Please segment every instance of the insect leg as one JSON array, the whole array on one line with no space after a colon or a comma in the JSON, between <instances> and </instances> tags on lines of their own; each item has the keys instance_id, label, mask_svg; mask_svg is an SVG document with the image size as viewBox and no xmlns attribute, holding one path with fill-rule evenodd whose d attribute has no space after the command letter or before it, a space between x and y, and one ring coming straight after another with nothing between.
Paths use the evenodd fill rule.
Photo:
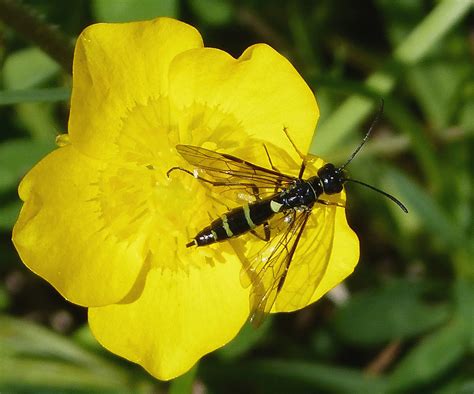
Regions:
<instances>
[{"instance_id":1,"label":"insect leg","mask_svg":"<svg viewBox=\"0 0 474 394\"><path fill-rule=\"evenodd\" d=\"M298 177L300 179L302 179L304 171L305 171L306 166L306 162L304 159L301 165Z\"/></svg>"},{"instance_id":2,"label":"insect leg","mask_svg":"<svg viewBox=\"0 0 474 394\"><path fill-rule=\"evenodd\" d=\"M324 200L318 199L317 198L316 202L322 204L330 206L330 205L340 207L345 207L345 205L341 203L337 203Z\"/></svg>"},{"instance_id":3,"label":"insect leg","mask_svg":"<svg viewBox=\"0 0 474 394\"><path fill-rule=\"evenodd\" d=\"M256 200L261 200L261 198L259 192L260 192L258 187L254 184L251 185L252 191L252 192Z\"/></svg>"},{"instance_id":4,"label":"insect leg","mask_svg":"<svg viewBox=\"0 0 474 394\"><path fill-rule=\"evenodd\" d=\"M176 170L178 170L186 173L199 180L210 184L214 186L225 186L226 184L227 183L223 182L212 181L202 177L195 173L186 169L179 167L173 167L168 170L166 174L169 179L169 177L170 173Z\"/></svg>"},{"instance_id":5,"label":"insect leg","mask_svg":"<svg viewBox=\"0 0 474 394\"><path fill-rule=\"evenodd\" d=\"M191 175L194 177L194 174L190 171L186 169L179 167L172 167L166 172L166 176L169 178L171 172L175 171L177 170L182 171Z\"/></svg>"},{"instance_id":6,"label":"insect leg","mask_svg":"<svg viewBox=\"0 0 474 394\"><path fill-rule=\"evenodd\" d=\"M307 159L305 155L299 150L294 142L291 138L288 132L288 130L286 126L284 126L283 130L286 136L297 153L301 158L302 160L302 165L301 165L298 177L300 179L302 179L306 166L306 161Z\"/></svg>"},{"instance_id":7,"label":"insect leg","mask_svg":"<svg viewBox=\"0 0 474 394\"><path fill-rule=\"evenodd\" d=\"M283 130L288 139L297 153L301 158L304 162L306 160L306 156L298 149L294 142L291 138L288 132L288 130L286 126L284 126Z\"/></svg>"},{"instance_id":8,"label":"insect leg","mask_svg":"<svg viewBox=\"0 0 474 394\"><path fill-rule=\"evenodd\" d=\"M264 232L264 236L263 237L254 230L250 230L250 233L258 238L263 241L267 242L270 240L271 236L271 232L270 227L268 222L264 222L263 225Z\"/></svg>"},{"instance_id":9,"label":"insect leg","mask_svg":"<svg viewBox=\"0 0 474 394\"><path fill-rule=\"evenodd\" d=\"M263 146L265 150L268 160L272 169L277 172L280 172L274 165L272 161L271 157L267 148L265 144L263 144Z\"/></svg>"},{"instance_id":10,"label":"insect leg","mask_svg":"<svg viewBox=\"0 0 474 394\"><path fill-rule=\"evenodd\" d=\"M269 224L268 222L264 222L263 225L264 232L264 236L263 237L254 230L250 230L250 233L258 238L263 241L267 242L270 240L271 234ZM253 193L256 199L256 200L260 200L259 190L257 186L253 184L252 189ZM264 143L264 147L268 157L271 165L274 170L275 170L272 163L266 147Z\"/></svg>"},{"instance_id":11,"label":"insect leg","mask_svg":"<svg viewBox=\"0 0 474 394\"><path fill-rule=\"evenodd\" d=\"M277 172L280 172L278 168L274 166L271 157L267 148L265 144L263 144L268 160L272 169ZM275 190L274 188L275 194L281 186L281 179L278 179L275 185Z\"/></svg>"},{"instance_id":12,"label":"insect leg","mask_svg":"<svg viewBox=\"0 0 474 394\"><path fill-rule=\"evenodd\" d=\"M265 144L263 144L268 160L272 169L277 172L280 172L278 168L274 166L271 157L267 148ZM275 193L278 191L281 186L281 179L278 179L275 184L275 188L274 189Z\"/></svg>"},{"instance_id":13,"label":"insect leg","mask_svg":"<svg viewBox=\"0 0 474 394\"><path fill-rule=\"evenodd\" d=\"M268 222L266 222L263 224L264 228L265 240L267 243L270 239L271 235L270 227Z\"/></svg>"},{"instance_id":14,"label":"insect leg","mask_svg":"<svg viewBox=\"0 0 474 394\"><path fill-rule=\"evenodd\" d=\"M166 174L169 179L169 177L170 173L177 170L184 172L190 175L194 178L209 184L213 186L228 186L228 183L225 182L213 181L200 176L198 174L186 169L179 167L173 167L168 170ZM260 190L256 184L247 184L246 186L250 187L252 189L252 193L254 196L256 200L261 200L260 194ZM222 205L225 205L229 210L231 209L224 204Z\"/></svg>"}]
</instances>

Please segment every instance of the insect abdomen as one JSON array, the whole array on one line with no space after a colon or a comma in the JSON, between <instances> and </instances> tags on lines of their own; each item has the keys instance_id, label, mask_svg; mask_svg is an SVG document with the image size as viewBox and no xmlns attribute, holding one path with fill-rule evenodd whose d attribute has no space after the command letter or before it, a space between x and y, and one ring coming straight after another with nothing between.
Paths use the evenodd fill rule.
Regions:
<instances>
[{"instance_id":1,"label":"insect abdomen","mask_svg":"<svg viewBox=\"0 0 474 394\"><path fill-rule=\"evenodd\" d=\"M250 205L246 204L240 207L235 208L215 220L208 226L203 229L194 237L193 241L185 246L203 246L229 239L243 234L264 223L275 214L271 207L271 199L259 201Z\"/></svg>"}]
</instances>

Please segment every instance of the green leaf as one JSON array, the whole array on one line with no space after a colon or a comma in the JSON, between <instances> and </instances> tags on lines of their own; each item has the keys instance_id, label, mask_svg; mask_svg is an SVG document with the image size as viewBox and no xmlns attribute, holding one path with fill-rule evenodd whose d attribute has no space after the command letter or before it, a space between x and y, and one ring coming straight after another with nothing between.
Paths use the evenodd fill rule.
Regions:
<instances>
[{"instance_id":1,"label":"green leaf","mask_svg":"<svg viewBox=\"0 0 474 394\"><path fill-rule=\"evenodd\" d=\"M179 13L179 2L176 0L142 0L138 1L134 0L94 0L92 4L92 11L96 20L100 22L124 22L151 19L160 16L177 17Z\"/></svg>"},{"instance_id":2,"label":"green leaf","mask_svg":"<svg viewBox=\"0 0 474 394\"><path fill-rule=\"evenodd\" d=\"M222 382L227 389L233 383L241 385L244 378L247 383L255 386L251 392L273 393L296 392L295 388L303 386L298 392L362 393L386 393L386 383L384 379L364 374L358 370L302 361L269 359L270 360L261 360L217 365L213 366L209 363L201 363L200 372L206 382L210 381L214 383Z\"/></svg>"},{"instance_id":3,"label":"green leaf","mask_svg":"<svg viewBox=\"0 0 474 394\"><path fill-rule=\"evenodd\" d=\"M27 102L47 102L68 101L70 97L70 88L65 88L59 87L57 88L34 89L12 90L6 90L0 91L0 105L9 105Z\"/></svg>"},{"instance_id":4,"label":"green leaf","mask_svg":"<svg viewBox=\"0 0 474 394\"><path fill-rule=\"evenodd\" d=\"M49 141L53 141L56 135L62 133L62 129L58 123L55 110L57 109L55 105L51 103L44 102L38 103L22 103L15 106L15 108L19 123L23 126L34 139L45 139Z\"/></svg>"},{"instance_id":5,"label":"green leaf","mask_svg":"<svg viewBox=\"0 0 474 394\"><path fill-rule=\"evenodd\" d=\"M466 98L462 104L462 107L460 115L460 127L464 128L467 134L471 136L474 135L474 81L472 81L465 87L466 91Z\"/></svg>"},{"instance_id":6,"label":"green leaf","mask_svg":"<svg viewBox=\"0 0 474 394\"><path fill-rule=\"evenodd\" d=\"M446 34L450 30L469 12L472 6L472 2L463 0L458 1L448 0L444 0L439 3L404 41L396 50L394 54L396 59L406 64L414 64L420 61Z\"/></svg>"},{"instance_id":7,"label":"green leaf","mask_svg":"<svg viewBox=\"0 0 474 394\"><path fill-rule=\"evenodd\" d=\"M386 168L383 184L385 188L390 191L405 203L409 211L409 215L415 215L420 223L424 225L426 231L432 234L437 241L455 249L462 247L468 242L460 230L445 213L442 209L430 195L418 185L403 174L392 168Z\"/></svg>"},{"instance_id":8,"label":"green leaf","mask_svg":"<svg viewBox=\"0 0 474 394\"><path fill-rule=\"evenodd\" d=\"M449 309L444 305L428 305L421 300L426 287L421 283L416 283L400 280L366 293L355 296L337 312L334 322L334 326L337 333L344 341L361 346L374 346L394 340L413 337L429 330L445 322L449 315Z\"/></svg>"},{"instance_id":9,"label":"green leaf","mask_svg":"<svg viewBox=\"0 0 474 394\"><path fill-rule=\"evenodd\" d=\"M303 362L289 361L281 361L273 360L268 362L256 363L255 368L271 377L286 377L307 383L316 388L317 387L335 392L357 393L380 392L384 391L385 382L381 379L365 375L355 370Z\"/></svg>"},{"instance_id":10,"label":"green leaf","mask_svg":"<svg viewBox=\"0 0 474 394\"><path fill-rule=\"evenodd\" d=\"M398 45L403 42L418 20L426 14L426 10L422 3L415 1L405 0L394 2L391 0L376 0L375 3L384 19L384 26L388 37L393 46Z\"/></svg>"},{"instance_id":11,"label":"green leaf","mask_svg":"<svg viewBox=\"0 0 474 394\"><path fill-rule=\"evenodd\" d=\"M443 0L433 10L408 36L394 51L394 58L399 62L405 65L415 64L423 59L434 45L463 17L467 14L471 7L471 1L461 1ZM377 100L356 95L352 95L337 110L328 116L322 118L318 126L317 135L313 140L310 150L311 153L324 157L335 149L366 118L373 109ZM366 79L366 86L380 97L386 96L393 90L400 72L400 68L387 67L374 73Z\"/></svg>"},{"instance_id":12,"label":"green leaf","mask_svg":"<svg viewBox=\"0 0 474 394\"><path fill-rule=\"evenodd\" d=\"M470 378L463 379L457 379L442 387L436 389L436 394L454 394L452 393L461 394L470 394L474 393L474 379Z\"/></svg>"},{"instance_id":13,"label":"green leaf","mask_svg":"<svg viewBox=\"0 0 474 394\"><path fill-rule=\"evenodd\" d=\"M10 192L17 187L22 176L37 162L48 153L55 148L54 141L38 141L27 139L18 139L16 140L10 140L0 144L0 193Z\"/></svg>"},{"instance_id":14,"label":"green leaf","mask_svg":"<svg viewBox=\"0 0 474 394\"><path fill-rule=\"evenodd\" d=\"M465 326L460 319L455 319L449 324L443 327L423 340L400 362L391 375L389 380L391 389L396 392L401 391L405 392L420 385L431 383L445 372L449 368L461 359L467 351L467 338Z\"/></svg>"},{"instance_id":15,"label":"green leaf","mask_svg":"<svg viewBox=\"0 0 474 394\"><path fill-rule=\"evenodd\" d=\"M456 111L461 103L456 99L459 97L459 91L463 88L463 84L468 80L468 76L471 72L471 67L461 63L456 63L452 64L445 62L438 61L420 65L410 70L408 74L409 87L411 88L413 95L417 97L426 114L426 118L430 120L435 128L440 129L449 126L452 114Z\"/></svg>"},{"instance_id":16,"label":"green leaf","mask_svg":"<svg viewBox=\"0 0 474 394\"><path fill-rule=\"evenodd\" d=\"M4 64L3 71L3 81L6 88L17 90L33 88L43 83L51 78L58 73L60 66L43 52L36 48L29 48L17 51L7 57Z\"/></svg>"},{"instance_id":17,"label":"green leaf","mask_svg":"<svg viewBox=\"0 0 474 394\"><path fill-rule=\"evenodd\" d=\"M403 132L410 140L411 150L416 157L418 164L423 175L428 180L425 182L435 189L439 189L441 181L440 176L439 159L433 146L426 138L424 134L424 125L420 123L406 103L395 100L388 100L387 107L386 116L397 130L403 130Z\"/></svg>"},{"instance_id":18,"label":"green leaf","mask_svg":"<svg viewBox=\"0 0 474 394\"><path fill-rule=\"evenodd\" d=\"M320 123L317 128L317 133L314 138L311 145L310 152L319 156L324 157L336 150L338 145L342 143L349 135L367 116L379 103L379 99L353 95L340 105L338 109L327 117L322 117ZM368 89L374 92L374 96L382 97L388 94L392 90L395 83L395 77L384 71L381 71L374 74L367 79L365 83Z\"/></svg>"},{"instance_id":19,"label":"green leaf","mask_svg":"<svg viewBox=\"0 0 474 394\"><path fill-rule=\"evenodd\" d=\"M30 369L23 369L31 363L42 361L45 367L44 374L34 374L35 384L47 384L49 380L47 376L49 367L59 368L63 364L66 376L71 374L71 380L76 372L80 378L88 376L112 387L120 387L127 384L127 375L121 370L109 362L81 348L68 339L33 324L4 316L0 316L0 355L3 367L11 368L11 374L0 374L0 384L12 383L12 379L22 379L17 375L13 374L16 366L22 369L17 369L19 375L23 374ZM2 362L8 359L9 365ZM53 363L48 366L48 360ZM38 365L38 371L42 370ZM55 374L55 370L50 373Z\"/></svg>"},{"instance_id":20,"label":"green leaf","mask_svg":"<svg viewBox=\"0 0 474 394\"><path fill-rule=\"evenodd\" d=\"M111 355L102 356L86 350L76 344L69 338L61 336L42 327L20 320L0 315L0 391L11 392L21 391L37 393L44 389L46 393L52 392L69 393L113 393L152 392L150 380L134 368L124 368L123 360L115 364L111 361Z\"/></svg>"},{"instance_id":21,"label":"green leaf","mask_svg":"<svg viewBox=\"0 0 474 394\"><path fill-rule=\"evenodd\" d=\"M217 26L222 25L229 23L233 16L234 8L232 3L226 0L190 0L189 2L191 7L197 16L203 21L211 25Z\"/></svg>"},{"instance_id":22,"label":"green leaf","mask_svg":"<svg viewBox=\"0 0 474 394\"><path fill-rule=\"evenodd\" d=\"M10 296L6 289L3 285L0 285L0 311L4 311L10 304L11 300L10 301Z\"/></svg>"},{"instance_id":23,"label":"green leaf","mask_svg":"<svg viewBox=\"0 0 474 394\"><path fill-rule=\"evenodd\" d=\"M249 322L245 324L239 333L232 341L222 348L219 349L215 352L218 356L225 360L235 359L241 357L251 350L254 346L266 336L271 326L271 317L268 317L259 329L255 329Z\"/></svg>"},{"instance_id":24,"label":"green leaf","mask_svg":"<svg viewBox=\"0 0 474 394\"><path fill-rule=\"evenodd\" d=\"M453 319L447 324L425 338L402 359L389 378L390 387L395 391L405 391L424 384L432 384L434 380L441 376L473 348L474 330L473 316L474 304L474 285L466 281L457 281L454 293L456 304L456 310Z\"/></svg>"},{"instance_id":25,"label":"green leaf","mask_svg":"<svg viewBox=\"0 0 474 394\"><path fill-rule=\"evenodd\" d=\"M0 205L0 230L8 232L12 229L15 222L18 217L22 204L21 200L17 200L4 204Z\"/></svg>"},{"instance_id":26,"label":"green leaf","mask_svg":"<svg viewBox=\"0 0 474 394\"><path fill-rule=\"evenodd\" d=\"M474 283L469 280L460 280L456 284L455 290L455 294L457 305L458 311L458 315L464 322L466 326L466 331L469 336L469 345L471 352L474 352L474 318L473 314L474 310Z\"/></svg>"},{"instance_id":27,"label":"green leaf","mask_svg":"<svg viewBox=\"0 0 474 394\"><path fill-rule=\"evenodd\" d=\"M84 325L76 330L73 334L73 338L75 342L83 348L91 351L95 353L100 352L107 352L97 341L94 337L88 325L84 323Z\"/></svg>"},{"instance_id":28,"label":"green leaf","mask_svg":"<svg viewBox=\"0 0 474 394\"><path fill-rule=\"evenodd\" d=\"M63 362L44 359L34 359L7 357L2 357L0 365L0 390L7 392L23 392L24 389L32 393L42 389L53 390L61 390L62 393L66 392L83 393L129 393L132 388L128 388L124 381L111 379L95 371L80 366L70 365Z\"/></svg>"},{"instance_id":29,"label":"green leaf","mask_svg":"<svg viewBox=\"0 0 474 394\"><path fill-rule=\"evenodd\" d=\"M312 331L310 346L313 352L318 358L327 359L332 359L333 355L338 353L339 349L339 343L335 335L326 328L317 328Z\"/></svg>"}]
</instances>

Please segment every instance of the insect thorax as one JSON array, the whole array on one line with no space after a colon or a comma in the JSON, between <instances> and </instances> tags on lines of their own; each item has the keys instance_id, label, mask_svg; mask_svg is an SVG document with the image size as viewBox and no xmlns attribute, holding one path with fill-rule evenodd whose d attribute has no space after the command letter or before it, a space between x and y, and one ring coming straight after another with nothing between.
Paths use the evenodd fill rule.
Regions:
<instances>
[{"instance_id":1,"label":"insect thorax","mask_svg":"<svg viewBox=\"0 0 474 394\"><path fill-rule=\"evenodd\" d=\"M323 191L319 177L314 176L305 181L299 180L289 189L283 192L274 199L276 201L284 205L284 209L293 209L303 207L312 207L312 206Z\"/></svg>"}]
</instances>

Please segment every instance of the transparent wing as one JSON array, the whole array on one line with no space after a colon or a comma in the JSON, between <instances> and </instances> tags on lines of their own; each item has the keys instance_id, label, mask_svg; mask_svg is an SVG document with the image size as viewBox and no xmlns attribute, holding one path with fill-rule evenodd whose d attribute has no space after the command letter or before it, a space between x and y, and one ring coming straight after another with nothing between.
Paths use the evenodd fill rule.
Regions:
<instances>
[{"instance_id":1,"label":"transparent wing","mask_svg":"<svg viewBox=\"0 0 474 394\"><path fill-rule=\"evenodd\" d=\"M278 310L290 310L299 309L308 304L325 274L328 264L334 236L335 215L337 206L316 203L311 211L289 211L286 215L275 220L272 226L281 232L275 236L252 257L246 260L241 276L241 282L244 287L252 286L250 293L251 323L258 327L272 309L275 303Z\"/></svg>"},{"instance_id":2,"label":"transparent wing","mask_svg":"<svg viewBox=\"0 0 474 394\"><path fill-rule=\"evenodd\" d=\"M273 170L262 167L236 157L223 153L219 153L199 147L188 145L177 145L176 148L186 161L195 168L194 174L198 179L205 180L214 186L223 187L218 193L227 193L234 201L239 200L248 200L250 195L250 201L280 192L292 184L296 178Z\"/></svg>"},{"instance_id":3,"label":"transparent wing","mask_svg":"<svg viewBox=\"0 0 474 394\"><path fill-rule=\"evenodd\" d=\"M310 301L321 282L327 270L334 239L336 209L342 209L334 205L325 205L316 203L313 208L311 215L306 225L304 239L300 244L293 257L293 262L290 267L285 283L276 302L277 310L292 310L299 309L307 305Z\"/></svg>"},{"instance_id":4,"label":"transparent wing","mask_svg":"<svg viewBox=\"0 0 474 394\"><path fill-rule=\"evenodd\" d=\"M275 227L280 230L279 234L273 237L267 244L245 263L241 277L242 286L248 287L251 283L250 300L251 315L250 320L254 326L259 326L263 321L266 316L271 310L285 283L295 251L311 213L309 210L290 210L275 223Z\"/></svg>"}]
</instances>

